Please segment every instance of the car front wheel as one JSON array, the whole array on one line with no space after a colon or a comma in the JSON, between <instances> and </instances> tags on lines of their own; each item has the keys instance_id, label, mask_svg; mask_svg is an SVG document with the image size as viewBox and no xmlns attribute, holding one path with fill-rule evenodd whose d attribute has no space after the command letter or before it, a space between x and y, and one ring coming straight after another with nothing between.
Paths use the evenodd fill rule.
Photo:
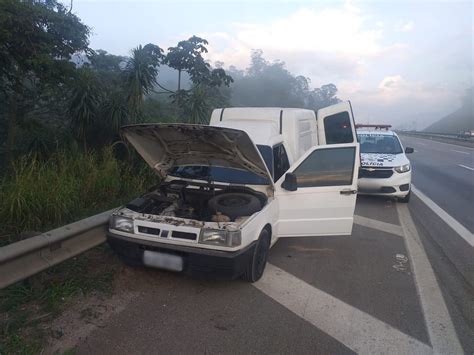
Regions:
<instances>
[{"instance_id":1,"label":"car front wheel","mask_svg":"<svg viewBox=\"0 0 474 355\"><path fill-rule=\"evenodd\" d=\"M243 275L244 280L252 283L258 281L262 276L264 272L268 257L270 246L270 233L265 228L260 234L259 238L252 257Z\"/></svg>"}]
</instances>

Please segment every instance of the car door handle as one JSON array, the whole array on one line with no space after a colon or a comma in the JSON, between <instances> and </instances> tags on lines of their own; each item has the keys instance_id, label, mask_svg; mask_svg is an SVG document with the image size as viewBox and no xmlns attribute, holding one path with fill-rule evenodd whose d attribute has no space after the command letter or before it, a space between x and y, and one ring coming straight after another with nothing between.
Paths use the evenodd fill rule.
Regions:
<instances>
[{"instance_id":1,"label":"car door handle","mask_svg":"<svg viewBox=\"0 0 474 355\"><path fill-rule=\"evenodd\" d=\"M345 195L349 195L358 193L357 192L357 190L342 190L341 189L340 194Z\"/></svg>"}]
</instances>

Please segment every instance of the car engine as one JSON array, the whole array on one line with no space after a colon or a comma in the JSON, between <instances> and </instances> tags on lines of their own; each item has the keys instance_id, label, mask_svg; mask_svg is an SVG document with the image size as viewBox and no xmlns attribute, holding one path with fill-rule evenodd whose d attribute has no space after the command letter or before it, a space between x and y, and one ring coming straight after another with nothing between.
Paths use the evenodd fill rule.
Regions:
<instances>
[{"instance_id":1,"label":"car engine","mask_svg":"<svg viewBox=\"0 0 474 355\"><path fill-rule=\"evenodd\" d=\"M163 183L140 197L133 200L126 205L127 208L139 213L182 218L203 221L212 221L216 222L235 221L238 217L249 216L256 212L260 211L267 202L267 197L263 193L244 187L230 187L226 185L205 184L183 181L185 180L174 180L172 181Z\"/></svg>"}]
</instances>

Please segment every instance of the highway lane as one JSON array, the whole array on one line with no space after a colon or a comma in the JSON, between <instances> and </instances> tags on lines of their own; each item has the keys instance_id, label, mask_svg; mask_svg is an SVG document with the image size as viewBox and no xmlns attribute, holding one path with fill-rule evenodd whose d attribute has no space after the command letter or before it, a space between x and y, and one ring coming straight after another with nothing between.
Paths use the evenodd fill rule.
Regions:
<instances>
[{"instance_id":1,"label":"highway lane","mask_svg":"<svg viewBox=\"0 0 474 355\"><path fill-rule=\"evenodd\" d=\"M473 353L474 339L470 325L474 318L472 296L445 258L435 253L425 253L422 246L429 242L429 233L418 225L413 226L408 206L389 199L358 195L354 229L351 237L327 237L283 238L272 248L264 278L253 285L239 281L219 281L193 278L160 270L122 267L115 281L114 294L111 299L85 299L68 309L66 313L51 325L52 334L61 334L61 338L53 337L45 353L62 353L67 350L80 354L199 353L312 353L352 354L357 353L414 353L418 354ZM418 202L416 196L409 206Z\"/></svg>"},{"instance_id":2,"label":"highway lane","mask_svg":"<svg viewBox=\"0 0 474 355\"><path fill-rule=\"evenodd\" d=\"M404 136L400 136L404 145L415 148L415 152L409 156L413 169L413 182L415 186L470 231L474 232L474 149L462 146L434 141L426 139Z\"/></svg>"}]
</instances>

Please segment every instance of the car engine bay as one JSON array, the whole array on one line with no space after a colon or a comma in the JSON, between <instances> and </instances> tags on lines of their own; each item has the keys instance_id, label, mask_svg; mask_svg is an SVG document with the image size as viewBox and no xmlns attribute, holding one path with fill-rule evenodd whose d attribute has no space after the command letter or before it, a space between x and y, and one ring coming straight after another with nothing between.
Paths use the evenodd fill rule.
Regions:
<instances>
[{"instance_id":1,"label":"car engine bay","mask_svg":"<svg viewBox=\"0 0 474 355\"><path fill-rule=\"evenodd\" d=\"M267 202L267 196L263 193L244 187L200 183L181 180L173 180L161 184L151 189L143 195L133 200L125 206L129 209L139 213L197 220L207 222L227 222L234 221L240 217L249 216L256 212L260 211Z\"/></svg>"}]
</instances>

